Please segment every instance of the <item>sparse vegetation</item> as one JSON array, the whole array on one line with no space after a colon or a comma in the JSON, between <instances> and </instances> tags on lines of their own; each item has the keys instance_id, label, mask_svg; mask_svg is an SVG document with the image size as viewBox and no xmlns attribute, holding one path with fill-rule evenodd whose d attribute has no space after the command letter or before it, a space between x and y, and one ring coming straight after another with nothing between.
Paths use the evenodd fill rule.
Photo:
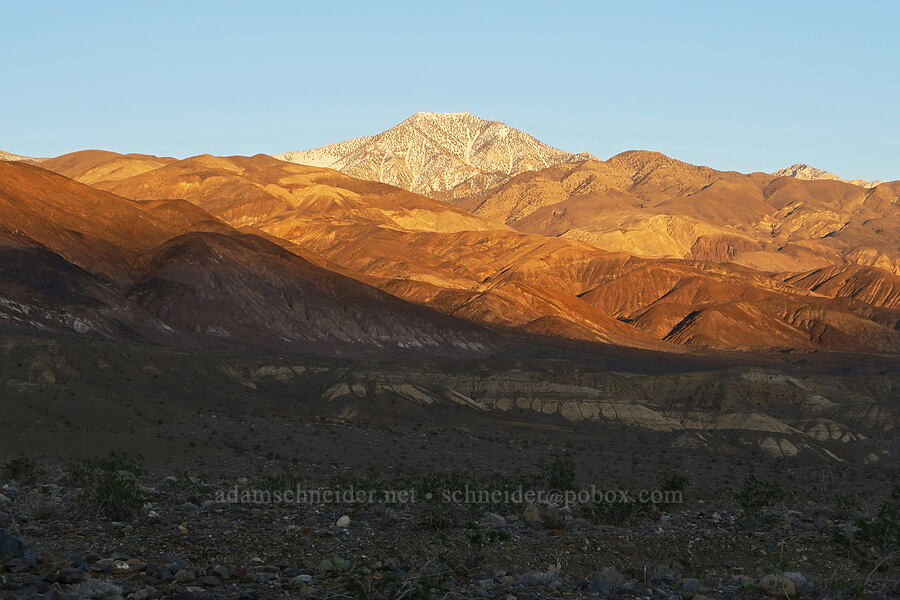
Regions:
<instances>
[{"instance_id":1,"label":"sparse vegetation","mask_svg":"<svg viewBox=\"0 0 900 600\"><path fill-rule=\"evenodd\" d=\"M573 461L570 457L564 456L557 456L543 465L542 473L544 481L548 488L558 490L572 490L576 488L576 469Z\"/></svg>"},{"instance_id":2,"label":"sparse vegetation","mask_svg":"<svg viewBox=\"0 0 900 600\"><path fill-rule=\"evenodd\" d=\"M689 479L685 476L680 474L672 474L663 480L659 488L663 493L670 492L674 492L683 497L683 494ZM659 504L660 508L667 509L677 505L678 504L664 502Z\"/></svg>"},{"instance_id":3,"label":"sparse vegetation","mask_svg":"<svg viewBox=\"0 0 900 600\"><path fill-rule=\"evenodd\" d=\"M754 519L757 517L761 509L772 506L783 499L783 493L777 484L757 479L755 475L751 474L745 480L742 487L734 496L743 510L747 518Z\"/></svg>"},{"instance_id":4,"label":"sparse vegetation","mask_svg":"<svg viewBox=\"0 0 900 600\"><path fill-rule=\"evenodd\" d=\"M134 514L142 505L144 498L138 479L142 472L142 458L138 455L112 452L109 456L105 457L80 461L70 466L70 473L74 481L84 489L84 499L88 508L112 520L122 520Z\"/></svg>"},{"instance_id":5,"label":"sparse vegetation","mask_svg":"<svg viewBox=\"0 0 900 600\"><path fill-rule=\"evenodd\" d=\"M839 529L834 532L834 541L861 564L871 567L870 578L900 557L900 486L894 485L890 498L881 504L875 515L870 518L861 517L856 520L856 529L852 538Z\"/></svg>"},{"instance_id":6,"label":"sparse vegetation","mask_svg":"<svg viewBox=\"0 0 900 600\"><path fill-rule=\"evenodd\" d=\"M24 483L32 483L41 475L41 470L33 460L25 456L22 456L11 459L2 465L2 473L4 478Z\"/></svg>"},{"instance_id":7,"label":"sparse vegetation","mask_svg":"<svg viewBox=\"0 0 900 600\"><path fill-rule=\"evenodd\" d=\"M900 484L892 489L891 498L883 503L874 517L869 519L863 518L857 520L857 528L856 536L858 540L874 544L884 553L900 553Z\"/></svg>"}]
</instances>

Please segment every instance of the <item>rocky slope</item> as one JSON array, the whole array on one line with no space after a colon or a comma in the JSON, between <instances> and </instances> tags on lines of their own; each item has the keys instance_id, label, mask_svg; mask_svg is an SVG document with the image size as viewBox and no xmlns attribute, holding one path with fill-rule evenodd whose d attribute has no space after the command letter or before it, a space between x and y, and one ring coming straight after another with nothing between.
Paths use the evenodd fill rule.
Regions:
<instances>
[{"instance_id":1,"label":"rocky slope","mask_svg":"<svg viewBox=\"0 0 900 600\"><path fill-rule=\"evenodd\" d=\"M833 173L819 169L803 163L798 163L788 167L784 168L773 173L776 176L788 176L803 180L835 180L863 187L870 188L875 187L884 181L870 181L860 178L849 180L845 179Z\"/></svg>"},{"instance_id":2,"label":"rocky slope","mask_svg":"<svg viewBox=\"0 0 900 600\"><path fill-rule=\"evenodd\" d=\"M488 121L468 113L417 113L393 128L373 136L358 138L314 149L276 155L280 160L313 166L334 168L354 177L386 183L431 197L448 200L477 195L504 182L514 175L564 162L594 158L588 154L570 154L543 144L528 134L497 121Z\"/></svg>"}]
</instances>

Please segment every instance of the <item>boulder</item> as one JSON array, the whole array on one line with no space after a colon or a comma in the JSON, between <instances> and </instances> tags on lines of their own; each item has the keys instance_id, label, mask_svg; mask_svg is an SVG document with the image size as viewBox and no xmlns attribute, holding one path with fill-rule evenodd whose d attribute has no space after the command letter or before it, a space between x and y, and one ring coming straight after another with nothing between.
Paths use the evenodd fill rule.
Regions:
<instances>
[{"instance_id":1,"label":"boulder","mask_svg":"<svg viewBox=\"0 0 900 600\"><path fill-rule=\"evenodd\" d=\"M21 541L21 540L5 529L0 529L0 558L7 556L14 558L20 559L24 558L25 552L25 546Z\"/></svg>"}]
</instances>

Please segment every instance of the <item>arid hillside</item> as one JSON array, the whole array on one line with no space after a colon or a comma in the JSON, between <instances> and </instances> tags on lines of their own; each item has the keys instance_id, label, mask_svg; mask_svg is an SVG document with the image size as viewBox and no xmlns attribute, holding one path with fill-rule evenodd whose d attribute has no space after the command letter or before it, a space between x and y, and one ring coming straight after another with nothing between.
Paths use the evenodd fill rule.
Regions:
<instances>
[{"instance_id":1,"label":"arid hillside","mask_svg":"<svg viewBox=\"0 0 900 600\"><path fill-rule=\"evenodd\" d=\"M437 354L480 353L490 348L492 335L477 326L401 300L358 281L313 264L264 237L238 231L187 202L176 200L141 202L129 200L24 163L0 162L0 311L1 322L17 328L72 332L103 337L141 339L175 345L218 344L254 345L320 354L417 351Z\"/></svg>"},{"instance_id":2,"label":"arid hillside","mask_svg":"<svg viewBox=\"0 0 900 600\"><path fill-rule=\"evenodd\" d=\"M797 274L814 269L755 269L701 253L686 260L642 258L631 253L602 251L593 243L569 237L512 231L506 224L469 214L456 207L381 184L358 180L327 169L293 165L261 155L252 158L197 156L118 181L98 186L136 200L184 199L232 225L266 233L289 250L405 299L493 327L511 327L541 335L673 350L683 347L871 350L893 352L900 346L897 309L892 299L898 276L876 267L865 267L866 275L849 286L795 285ZM604 181L624 187L626 179L615 172L645 172L640 179L648 194L692 194L717 181L718 172L669 160L657 169L643 162L648 157L638 153L607 163L590 162L565 168L607 171ZM810 182L770 178L772 197L745 208L746 215L729 215L724 199L716 210L694 199L721 232L733 222L750 223L756 210L779 200L778 189L796 187L805 193L836 185L838 198L867 190L835 182ZM606 195L640 203L635 191L613 191L610 183ZM877 188L864 198L875 207L889 188ZM703 238L714 248L735 242L714 237ZM862 267L837 264L832 277L849 268L860 274ZM767 176L732 174L751 182ZM590 185L608 185L595 176ZM542 176L542 171L521 178Z\"/></svg>"},{"instance_id":3,"label":"arid hillside","mask_svg":"<svg viewBox=\"0 0 900 600\"><path fill-rule=\"evenodd\" d=\"M601 249L654 258L679 258L734 263L764 271L803 271L838 264L874 266L900 275L900 182L884 183L870 189L835 180L810 180L756 173L723 172L678 161L658 153L633 151L620 154L608 160L556 165L542 170L518 175L498 189L462 203L475 214L506 223L520 231L583 241Z\"/></svg>"}]
</instances>

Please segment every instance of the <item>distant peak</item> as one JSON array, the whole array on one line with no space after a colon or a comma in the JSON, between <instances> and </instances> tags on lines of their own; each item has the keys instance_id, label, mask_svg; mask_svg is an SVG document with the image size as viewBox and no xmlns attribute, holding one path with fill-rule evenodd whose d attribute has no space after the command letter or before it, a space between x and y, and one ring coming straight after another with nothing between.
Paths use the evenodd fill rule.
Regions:
<instances>
[{"instance_id":1,"label":"distant peak","mask_svg":"<svg viewBox=\"0 0 900 600\"><path fill-rule=\"evenodd\" d=\"M450 112L446 113L426 112L417 112L406 119L403 123L412 123L424 121L429 122L447 122L452 123L464 121L486 123L491 122L471 113L465 112Z\"/></svg>"},{"instance_id":2,"label":"distant peak","mask_svg":"<svg viewBox=\"0 0 900 600\"><path fill-rule=\"evenodd\" d=\"M0 160L13 161L39 161L46 160L43 158L37 158L20 155L0 150Z\"/></svg>"},{"instance_id":3,"label":"distant peak","mask_svg":"<svg viewBox=\"0 0 900 600\"><path fill-rule=\"evenodd\" d=\"M541 169L563 162L576 162L594 157L588 154L573 154L548 146L526 133L500 121L484 119L468 112L417 112L392 128L372 136L356 138L322 147L276 155L281 160L313 166L333 168L355 177L378 181L437 198L450 200L478 195L522 172Z\"/></svg>"},{"instance_id":4,"label":"distant peak","mask_svg":"<svg viewBox=\"0 0 900 600\"><path fill-rule=\"evenodd\" d=\"M413 117L428 118L446 118L477 117L471 113L465 112L448 112L444 113L430 112L418 112L411 116Z\"/></svg>"},{"instance_id":5,"label":"distant peak","mask_svg":"<svg viewBox=\"0 0 900 600\"><path fill-rule=\"evenodd\" d=\"M797 163L790 166L774 172L773 175L780 177L792 177L801 180L831 180L838 181L869 188L879 185L883 181L868 181L864 179L855 179L849 180L828 171L823 170L804 163Z\"/></svg>"}]
</instances>

